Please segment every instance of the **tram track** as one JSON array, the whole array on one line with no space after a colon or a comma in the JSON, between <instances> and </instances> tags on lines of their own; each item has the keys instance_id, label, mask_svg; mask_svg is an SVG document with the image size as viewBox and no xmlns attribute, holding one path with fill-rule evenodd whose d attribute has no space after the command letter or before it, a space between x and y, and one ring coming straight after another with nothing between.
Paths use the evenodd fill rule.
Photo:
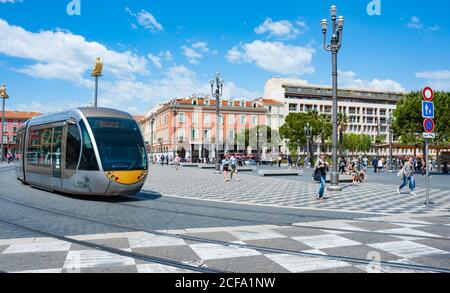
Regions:
<instances>
[{"instance_id":1,"label":"tram track","mask_svg":"<svg viewBox=\"0 0 450 293\"><path fill-rule=\"evenodd\" d=\"M62 216L73 218L87 222L100 224L112 227L134 231L144 232L156 235L191 241L237 248L250 249L265 253L282 254L296 256L315 258L319 258L328 260L341 261L353 264L364 265L372 265L375 263L372 260L342 256L327 255L283 249L259 246L248 244L233 243L225 241L208 239L199 237L179 234L175 234L159 231L147 229L143 227L136 227L125 225L108 223L98 219L77 215L61 211L53 210L4 198L0 198L0 200L6 201L18 205ZM113 248L102 246L88 242L75 240L45 231L15 224L0 219L1 222L32 231L58 239L74 243L73 241L79 242L78 244L97 249L105 249L109 252L125 253L129 257L135 256L139 259L146 258L146 260L169 265L174 266L191 267L187 269L198 271L205 269L191 266L170 260L151 257L135 253L131 253ZM441 273L450 273L450 269L430 266L383 261L382 260L377 262L378 265L388 267L408 270ZM208 273L215 272L224 272L212 269ZM445 238L444 240L449 241Z\"/></svg>"},{"instance_id":2,"label":"tram track","mask_svg":"<svg viewBox=\"0 0 450 293\"><path fill-rule=\"evenodd\" d=\"M20 229L29 231L44 236L74 244L100 251L109 253L120 256L125 257L136 259L147 262L159 264L186 270L203 273L231 273L226 271L203 267L189 265L184 263L168 259L160 258L123 250L104 245L100 245L90 242L86 241L78 240L39 229L33 228L26 226L13 223L0 219L0 223L6 224L6 225Z\"/></svg>"}]
</instances>

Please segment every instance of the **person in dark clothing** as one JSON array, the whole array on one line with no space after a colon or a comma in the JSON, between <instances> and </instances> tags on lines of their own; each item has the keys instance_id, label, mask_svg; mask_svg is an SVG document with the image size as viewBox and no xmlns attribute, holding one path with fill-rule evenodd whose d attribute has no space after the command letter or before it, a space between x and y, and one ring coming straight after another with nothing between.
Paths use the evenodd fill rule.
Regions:
<instances>
[{"instance_id":1,"label":"person in dark clothing","mask_svg":"<svg viewBox=\"0 0 450 293\"><path fill-rule=\"evenodd\" d=\"M378 160L375 156L372 161L372 164L374 169L374 173L377 173L378 165Z\"/></svg>"},{"instance_id":2,"label":"person in dark clothing","mask_svg":"<svg viewBox=\"0 0 450 293\"><path fill-rule=\"evenodd\" d=\"M316 161L315 168L315 173L318 173L320 176L320 186L319 195L316 199L321 201L325 198L323 198L325 190L326 180L326 173L329 166L329 163L326 161L325 154L321 153L320 158Z\"/></svg>"}]
</instances>

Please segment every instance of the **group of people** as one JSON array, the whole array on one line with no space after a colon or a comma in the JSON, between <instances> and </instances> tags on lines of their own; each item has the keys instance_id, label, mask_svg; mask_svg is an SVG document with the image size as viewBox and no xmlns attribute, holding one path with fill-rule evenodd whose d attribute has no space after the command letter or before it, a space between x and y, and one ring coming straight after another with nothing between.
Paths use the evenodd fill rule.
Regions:
<instances>
[{"instance_id":1,"label":"group of people","mask_svg":"<svg viewBox=\"0 0 450 293\"><path fill-rule=\"evenodd\" d=\"M222 161L223 174L225 182L227 183L232 181L234 176L236 181L240 182L240 178L238 176L238 159L233 155L226 155ZM230 177L227 175L230 174Z\"/></svg>"},{"instance_id":2,"label":"group of people","mask_svg":"<svg viewBox=\"0 0 450 293\"><path fill-rule=\"evenodd\" d=\"M7 152L4 157L2 161L2 162L5 161L9 164L12 164L10 163L16 160L16 155L10 152Z\"/></svg>"},{"instance_id":3,"label":"group of people","mask_svg":"<svg viewBox=\"0 0 450 293\"><path fill-rule=\"evenodd\" d=\"M367 177L366 173L368 166L368 160L366 157L353 160L353 161L347 158L341 157L339 160L338 164L339 168L339 173L342 174L351 175L353 180L352 182L355 183L362 183L366 181Z\"/></svg>"},{"instance_id":4,"label":"group of people","mask_svg":"<svg viewBox=\"0 0 450 293\"><path fill-rule=\"evenodd\" d=\"M415 157L411 157L403 162L400 170L397 175L401 178L402 182L397 190L398 194L401 194L403 189L407 186L409 187L410 194L415 196L416 194L414 191L416 186L414 177L415 171ZM367 168L366 160L356 160L348 164L346 159L340 158L339 165L341 174L348 173L353 174L353 182L357 181L362 182L365 178L365 171ZM320 183L319 194L317 200L323 201L326 184L326 177L330 164L327 162L325 154L321 154L314 167L314 179ZM378 159L377 161L376 167L378 170Z\"/></svg>"}]
</instances>

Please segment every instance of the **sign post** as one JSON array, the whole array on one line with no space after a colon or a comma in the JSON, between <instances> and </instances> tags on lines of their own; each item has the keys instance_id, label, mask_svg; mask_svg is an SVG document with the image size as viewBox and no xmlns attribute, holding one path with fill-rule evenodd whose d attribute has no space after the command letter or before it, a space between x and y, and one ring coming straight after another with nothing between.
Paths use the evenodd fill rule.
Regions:
<instances>
[{"instance_id":1,"label":"sign post","mask_svg":"<svg viewBox=\"0 0 450 293\"><path fill-rule=\"evenodd\" d=\"M435 139L435 132L434 134L435 126L434 120L435 115L434 102L433 103L434 96L434 92L430 87L426 87L422 92L424 101L422 103L422 115L425 120L423 124L425 132L423 136L425 140L425 152L424 156L426 171L426 200L425 204L428 209L432 203L433 204L430 200L430 182L429 149L429 139Z\"/></svg>"}]
</instances>

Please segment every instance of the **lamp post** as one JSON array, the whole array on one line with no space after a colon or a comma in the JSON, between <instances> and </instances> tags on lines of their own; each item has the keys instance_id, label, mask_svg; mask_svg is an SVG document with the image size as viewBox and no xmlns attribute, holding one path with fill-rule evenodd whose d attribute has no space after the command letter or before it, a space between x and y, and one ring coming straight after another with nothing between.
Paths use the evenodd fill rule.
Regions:
<instances>
[{"instance_id":1,"label":"lamp post","mask_svg":"<svg viewBox=\"0 0 450 293\"><path fill-rule=\"evenodd\" d=\"M151 161L153 165L154 153L154 126L155 118L154 114L151 114L150 118L151 132L151 140L150 145L151 157Z\"/></svg>"},{"instance_id":2,"label":"lamp post","mask_svg":"<svg viewBox=\"0 0 450 293\"><path fill-rule=\"evenodd\" d=\"M312 130L313 132L312 126L311 128L309 121L304 128L304 130L305 136L307 140L307 154L310 155L311 158L309 159L312 159L312 157L310 153L310 141L312 137Z\"/></svg>"},{"instance_id":3,"label":"lamp post","mask_svg":"<svg viewBox=\"0 0 450 293\"><path fill-rule=\"evenodd\" d=\"M327 51L331 51L332 55L332 68L333 90L333 139L332 153L333 167L331 174L331 184L330 191L341 191L342 189L339 185L339 178L337 157L338 131L338 88L337 55L342 45L343 30L344 24L344 17L342 16L337 17L337 9L335 5L332 5L330 11L332 22L332 31L331 44L327 44L326 38L328 26L328 22L325 18L321 21L321 25L323 34L324 50Z\"/></svg>"},{"instance_id":4,"label":"lamp post","mask_svg":"<svg viewBox=\"0 0 450 293\"><path fill-rule=\"evenodd\" d=\"M260 158L259 145L259 141L261 133L260 134L259 126L257 126L257 134L256 132L257 138L257 165L260 165Z\"/></svg>"},{"instance_id":5,"label":"lamp post","mask_svg":"<svg viewBox=\"0 0 450 293\"><path fill-rule=\"evenodd\" d=\"M94 103L94 108L97 108L98 104L98 85L99 77L102 76L103 62L102 64L101 59L99 56L96 60L96 62L93 70L91 74L91 76L95 77L95 84Z\"/></svg>"},{"instance_id":6,"label":"lamp post","mask_svg":"<svg viewBox=\"0 0 450 293\"><path fill-rule=\"evenodd\" d=\"M1 132L1 137L0 135L1 142L1 146L0 153L1 157L0 162L3 162L4 160L4 145L3 141L4 129L4 125L5 103L6 99L9 99L9 97L7 93L5 84L3 84L0 88L0 98L2 98L2 113Z\"/></svg>"},{"instance_id":7,"label":"lamp post","mask_svg":"<svg viewBox=\"0 0 450 293\"><path fill-rule=\"evenodd\" d=\"M392 173L393 171L393 154L392 143L393 139L392 120L393 120L390 112L387 120L389 131L388 129L389 141L389 173Z\"/></svg>"},{"instance_id":8,"label":"lamp post","mask_svg":"<svg viewBox=\"0 0 450 293\"><path fill-rule=\"evenodd\" d=\"M216 172L220 172L219 153L219 144L220 132L219 128L220 122L220 98L221 98L223 94L223 89L224 81L225 80L221 79L220 73L216 73L215 78L215 80L210 80L211 90L212 96L216 98L216 140L215 157L216 155L215 170Z\"/></svg>"},{"instance_id":9,"label":"lamp post","mask_svg":"<svg viewBox=\"0 0 450 293\"><path fill-rule=\"evenodd\" d=\"M174 138L173 143L173 159L175 159L176 155L176 150L177 140L176 131L177 125L176 120L178 113L178 105L176 99L175 99L171 101L170 104L172 110L173 118L173 134Z\"/></svg>"}]
</instances>

